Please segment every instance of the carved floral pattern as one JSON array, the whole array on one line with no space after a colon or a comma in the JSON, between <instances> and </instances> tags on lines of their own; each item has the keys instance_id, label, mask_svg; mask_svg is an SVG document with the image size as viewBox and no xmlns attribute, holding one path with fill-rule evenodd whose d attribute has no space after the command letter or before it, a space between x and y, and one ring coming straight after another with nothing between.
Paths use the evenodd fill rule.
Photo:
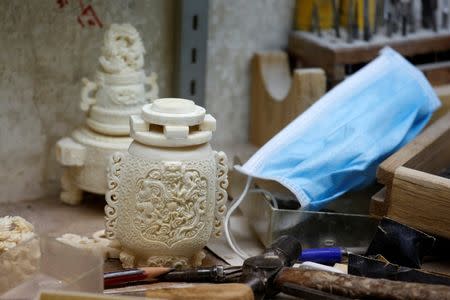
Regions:
<instances>
[{"instance_id":1,"label":"carved floral pattern","mask_svg":"<svg viewBox=\"0 0 450 300\"><path fill-rule=\"evenodd\" d=\"M183 239L195 237L205 224L203 218L206 212L208 193L208 180L198 170L187 168L185 164L181 162L164 162L160 168L154 168L149 171L145 177L138 180L138 191L136 197L136 209L138 214L135 220L135 226L141 232L142 236L151 241L158 241L163 243L170 247L175 243Z\"/></svg>"}]
</instances>

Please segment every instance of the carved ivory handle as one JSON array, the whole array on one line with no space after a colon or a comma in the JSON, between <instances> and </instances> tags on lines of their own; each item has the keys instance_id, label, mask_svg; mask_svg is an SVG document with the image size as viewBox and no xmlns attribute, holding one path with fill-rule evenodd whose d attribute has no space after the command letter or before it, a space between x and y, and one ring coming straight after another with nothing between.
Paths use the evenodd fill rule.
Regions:
<instances>
[{"instance_id":1,"label":"carved ivory handle","mask_svg":"<svg viewBox=\"0 0 450 300\"><path fill-rule=\"evenodd\" d=\"M83 166L85 161L86 152L86 148L82 145L73 140L72 138L67 137L58 141L56 145L56 158L62 165L67 166Z\"/></svg>"},{"instance_id":2,"label":"carved ivory handle","mask_svg":"<svg viewBox=\"0 0 450 300\"><path fill-rule=\"evenodd\" d=\"M227 210L226 206L226 202L228 197L227 193L228 181L228 168L227 157L225 153L221 151L220 152L214 151L215 158L216 162L217 178L216 191L215 216L214 228L213 232L216 237L219 237L221 234L221 230L223 223L223 218Z\"/></svg>"},{"instance_id":3,"label":"carved ivory handle","mask_svg":"<svg viewBox=\"0 0 450 300\"><path fill-rule=\"evenodd\" d=\"M156 73L154 72L152 72L146 79L146 80L145 84L150 86L151 87L150 91L145 94L145 96L146 100L151 102L159 97L159 87L157 83L157 79L158 77Z\"/></svg>"},{"instance_id":4,"label":"carved ivory handle","mask_svg":"<svg viewBox=\"0 0 450 300\"><path fill-rule=\"evenodd\" d=\"M84 86L83 87L81 91L81 98L80 107L82 111L88 111L93 104L95 104L96 100L95 97L91 97L90 94L95 92L98 88L98 85L94 82L93 82L86 78L83 78L82 81Z\"/></svg>"}]
</instances>

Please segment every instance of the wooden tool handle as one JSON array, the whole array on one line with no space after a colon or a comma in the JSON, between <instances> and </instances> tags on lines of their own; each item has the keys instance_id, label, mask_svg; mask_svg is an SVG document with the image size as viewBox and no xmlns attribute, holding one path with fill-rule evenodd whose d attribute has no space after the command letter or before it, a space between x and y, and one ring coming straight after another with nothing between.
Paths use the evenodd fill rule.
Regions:
<instances>
[{"instance_id":1,"label":"wooden tool handle","mask_svg":"<svg viewBox=\"0 0 450 300\"><path fill-rule=\"evenodd\" d=\"M286 283L290 283L299 285L333 294L354 298L359 298L372 297L382 299L424 299L433 300L450 299L450 287L439 285L424 284L394 281L383 279L375 279L356 276L315 270L285 268L280 271L275 280L275 285L279 287Z\"/></svg>"},{"instance_id":2,"label":"wooden tool handle","mask_svg":"<svg viewBox=\"0 0 450 300\"><path fill-rule=\"evenodd\" d=\"M234 299L247 300L252 300L254 299L252 290L246 284L240 284L235 283L231 284L200 284L192 287L174 288L165 288L146 291L146 297L152 299L162 299L173 300L177 299L194 300L207 300L211 299L222 300Z\"/></svg>"}]
</instances>

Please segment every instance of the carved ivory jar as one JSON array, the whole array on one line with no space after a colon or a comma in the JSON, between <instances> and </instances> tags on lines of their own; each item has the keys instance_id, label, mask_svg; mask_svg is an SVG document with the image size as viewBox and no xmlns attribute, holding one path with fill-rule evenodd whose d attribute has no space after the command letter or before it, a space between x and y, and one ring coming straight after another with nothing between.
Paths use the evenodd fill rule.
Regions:
<instances>
[{"instance_id":1,"label":"carved ivory jar","mask_svg":"<svg viewBox=\"0 0 450 300\"><path fill-rule=\"evenodd\" d=\"M226 156L223 152L213 151L209 143L216 126L214 118L189 100L169 98L157 100L143 107L141 116L130 116L131 135L133 139L127 153L116 153L111 157L108 174L108 191L106 195L106 234L108 238L118 241L121 246L120 258L124 267L143 266L199 266L204 256L202 251L212 234L220 235L223 216L226 210L227 165Z\"/></svg>"}]
</instances>

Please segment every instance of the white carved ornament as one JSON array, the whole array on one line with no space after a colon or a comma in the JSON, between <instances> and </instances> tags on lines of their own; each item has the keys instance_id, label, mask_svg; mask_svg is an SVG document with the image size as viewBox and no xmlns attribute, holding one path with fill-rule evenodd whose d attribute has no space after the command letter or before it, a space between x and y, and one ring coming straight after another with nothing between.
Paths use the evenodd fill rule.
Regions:
<instances>
[{"instance_id":1,"label":"white carved ornament","mask_svg":"<svg viewBox=\"0 0 450 300\"><path fill-rule=\"evenodd\" d=\"M126 71L136 71L144 67L144 56L145 50L142 41L138 32L134 27L129 24L112 24L109 30L105 34L104 41L104 45L102 49L102 56L98 59L105 72L110 73L118 73Z\"/></svg>"}]
</instances>

